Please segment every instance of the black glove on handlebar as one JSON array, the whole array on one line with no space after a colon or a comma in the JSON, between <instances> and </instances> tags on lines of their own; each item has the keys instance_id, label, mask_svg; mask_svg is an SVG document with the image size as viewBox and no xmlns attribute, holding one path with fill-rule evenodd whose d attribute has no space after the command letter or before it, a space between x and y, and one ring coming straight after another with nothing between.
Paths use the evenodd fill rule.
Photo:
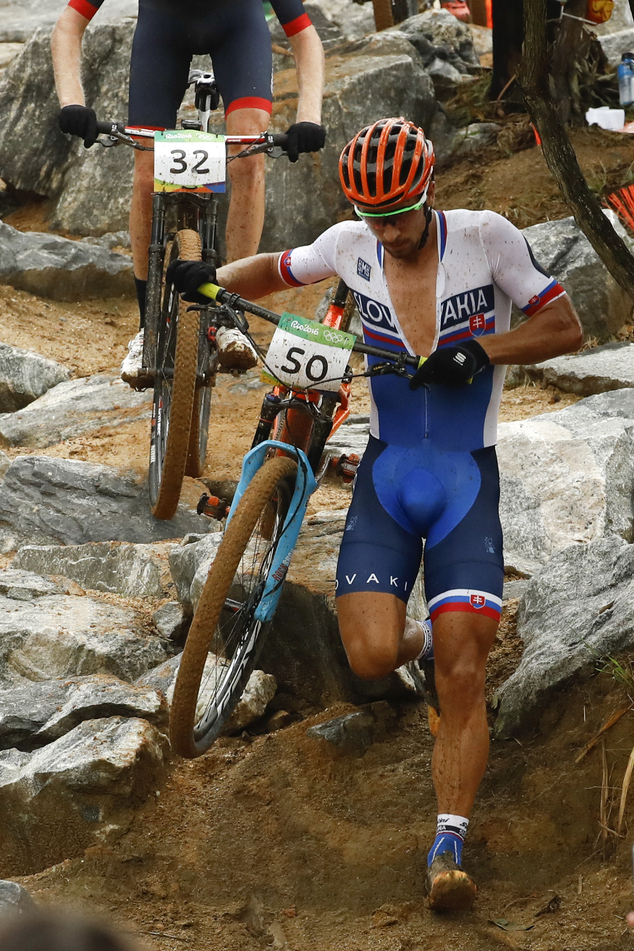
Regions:
<instances>
[{"instance_id":1,"label":"black glove on handlebar","mask_svg":"<svg viewBox=\"0 0 634 951\"><path fill-rule=\"evenodd\" d=\"M479 372L490 363L489 357L481 345L474 339L470 339L455 346L438 349L431 353L425 362L416 372L410 381L410 389L414 390L426 384L433 383L453 387L459 387L467 383Z\"/></svg>"},{"instance_id":2,"label":"black glove on handlebar","mask_svg":"<svg viewBox=\"0 0 634 951\"><path fill-rule=\"evenodd\" d=\"M92 108L77 104L64 106L58 114L58 123L62 132L78 136L84 140L84 147L89 148L96 142L98 135L96 114Z\"/></svg>"},{"instance_id":3,"label":"black glove on handlebar","mask_svg":"<svg viewBox=\"0 0 634 951\"><path fill-rule=\"evenodd\" d=\"M166 275L167 282L173 284L186 301L202 304L210 304L210 298L198 292L198 287L207 282L216 282L216 269L212 266L201 261L192 261L177 259L169 264Z\"/></svg>"},{"instance_id":4,"label":"black glove on handlebar","mask_svg":"<svg viewBox=\"0 0 634 951\"><path fill-rule=\"evenodd\" d=\"M286 150L290 161L296 163L300 153L311 152L318 151L324 147L326 135L326 131L323 126L312 122L305 121L295 123L289 127L286 134L287 138Z\"/></svg>"}]
</instances>

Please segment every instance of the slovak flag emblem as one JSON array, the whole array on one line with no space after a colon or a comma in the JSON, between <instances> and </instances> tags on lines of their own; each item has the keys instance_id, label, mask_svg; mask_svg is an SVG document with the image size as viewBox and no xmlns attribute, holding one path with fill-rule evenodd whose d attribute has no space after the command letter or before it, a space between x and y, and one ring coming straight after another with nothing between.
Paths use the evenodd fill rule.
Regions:
<instances>
[{"instance_id":1,"label":"slovak flag emblem","mask_svg":"<svg viewBox=\"0 0 634 951\"><path fill-rule=\"evenodd\" d=\"M529 306L533 306L538 303L540 299L538 295L532 297L529 301Z\"/></svg>"},{"instance_id":2,"label":"slovak flag emblem","mask_svg":"<svg viewBox=\"0 0 634 951\"><path fill-rule=\"evenodd\" d=\"M486 320L483 313L479 313L471 316L469 322L470 330L473 335L478 336L485 332L486 326Z\"/></svg>"},{"instance_id":3,"label":"slovak flag emblem","mask_svg":"<svg viewBox=\"0 0 634 951\"><path fill-rule=\"evenodd\" d=\"M290 267L291 263L291 255L289 254L285 256L284 263L287 267Z\"/></svg>"},{"instance_id":4,"label":"slovak flag emblem","mask_svg":"<svg viewBox=\"0 0 634 951\"><path fill-rule=\"evenodd\" d=\"M471 592L470 595L470 603L473 608L479 609L485 606L486 600L485 595Z\"/></svg>"}]
</instances>

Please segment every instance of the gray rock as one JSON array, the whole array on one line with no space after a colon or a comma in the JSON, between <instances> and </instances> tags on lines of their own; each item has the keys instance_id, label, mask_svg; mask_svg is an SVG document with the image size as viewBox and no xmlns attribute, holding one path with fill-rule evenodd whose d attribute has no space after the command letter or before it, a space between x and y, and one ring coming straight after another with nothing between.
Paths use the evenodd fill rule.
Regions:
<instances>
[{"instance_id":1,"label":"gray rock","mask_svg":"<svg viewBox=\"0 0 634 951\"><path fill-rule=\"evenodd\" d=\"M328 442L328 447L335 455L355 453L361 457L365 450L369 436L369 414L356 414L348 417Z\"/></svg>"},{"instance_id":2,"label":"gray rock","mask_svg":"<svg viewBox=\"0 0 634 951\"><path fill-rule=\"evenodd\" d=\"M507 736L522 728L534 725L543 712L544 704L553 693L572 678L590 673L607 657L615 657L634 646L634 547L618 537L610 537L567 548L551 558L547 565L526 583L526 590L518 611L517 632L524 642L524 650L520 666L502 686L497 695L498 713L495 730L498 735Z\"/></svg>"},{"instance_id":3,"label":"gray rock","mask_svg":"<svg viewBox=\"0 0 634 951\"><path fill-rule=\"evenodd\" d=\"M600 36L599 41L610 66L615 69L621 61L621 57L623 53L632 51L634 48L634 28L630 26L628 29L608 33Z\"/></svg>"},{"instance_id":4,"label":"gray rock","mask_svg":"<svg viewBox=\"0 0 634 951\"><path fill-rule=\"evenodd\" d=\"M530 380L537 381L556 386L560 390L586 396L634 386L634 344L627 342L607 344L575 354L569 354L546 361L538 365L522 367Z\"/></svg>"},{"instance_id":5,"label":"gray rock","mask_svg":"<svg viewBox=\"0 0 634 951\"><path fill-rule=\"evenodd\" d=\"M172 521L154 520L149 511L146 485L140 484L134 475L110 467L52 457L34 456L17 457L13 462L0 485L0 543L4 552L29 544L83 544L89 542L117 540L138 543L149 543L175 537L179 538L201 525L201 518L181 504Z\"/></svg>"},{"instance_id":6,"label":"gray rock","mask_svg":"<svg viewBox=\"0 0 634 951\"><path fill-rule=\"evenodd\" d=\"M131 257L108 250L101 246L73 240L46 233L21 232L0 221L0 282L42 297L65 301L86 298L114 297L134 293L133 268Z\"/></svg>"},{"instance_id":7,"label":"gray rock","mask_svg":"<svg viewBox=\"0 0 634 951\"><path fill-rule=\"evenodd\" d=\"M168 739L144 719L113 717L84 721L64 736L20 760L13 759L12 768L0 769L0 806L3 816L3 861L12 874L23 875L32 873L82 853L94 841L103 842L127 829L135 808L156 791L165 775L168 751Z\"/></svg>"},{"instance_id":8,"label":"gray rock","mask_svg":"<svg viewBox=\"0 0 634 951\"><path fill-rule=\"evenodd\" d=\"M0 70L4 70L18 54L21 50L23 44L20 42L6 42L0 41Z\"/></svg>"},{"instance_id":9,"label":"gray rock","mask_svg":"<svg viewBox=\"0 0 634 951\"><path fill-rule=\"evenodd\" d=\"M0 413L13 413L45 394L50 388L55 387L70 378L70 372L60 364L32 351L0 343ZM2 241L2 225L0 221L0 246ZM4 253L0 252L0 262Z\"/></svg>"},{"instance_id":10,"label":"gray rock","mask_svg":"<svg viewBox=\"0 0 634 951\"><path fill-rule=\"evenodd\" d=\"M163 662L169 654L159 637L145 633L143 616L130 609L125 609L86 597L59 595L43 595L35 600L26 602L0 596L0 683L8 688L26 681L40 681L77 675L112 674L125 681L133 681L149 669Z\"/></svg>"},{"instance_id":11,"label":"gray rock","mask_svg":"<svg viewBox=\"0 0 634 951\"><path fill-rule=\"evenodd\" d=\"M173 684L177 674L181 658L181 654L177 654L147 671L135 681L136 686L152 688L167 698L172 696L173 692Z\"/></svg>"},{"instance_id":12,"label":"gray rock","mask_svg":"<svg viewBox=\"0 0 634 951\"><path fill-rule=\"evenodd\" d=\"M20 549L12 563L13 568L23 568L41 575L61 576L75 581L84 588L135 597L161 598L166 595L167 576L167 558L169 543L164 542L151 545L136 545L118 542L104 542L73 546L26 546ZM3 575L0 571L0 593Z\"/></svg>"},{"instance_id":13,"label":"gray rock","mask_svg":"<svg viewBox=\"0 0 634 951\"><path fill-rule=\"evenodd\" d=\"M322 42L324 49L329 49L343 42L345 38L344 33L327 13L321 8L321 4L307 0L304 7ZM269 22L269 27L273 43L290 51L290 46L285 33L279 21L274 17Z\"/></svg>"},{"instance_id":14,"label":"gray rock","mask_svg":"<svg viewBox=\"0 0 634 951\"><path fill-rule=\"evenodd\" d=\"M218 531L205 536L201 536L193 534L185 536L180 545L171 549L169 553L169 568L176 588L178 599L187 615L191 616L194 611L194 604L192 600L191 587L195 575L199 572L198 597L204 580L222 539L222 534Z\"/></svg>"},{"instance_id":15,"label":"gray rock","mask_svg":"<svg viewBox=\"0 0 634 951\"><path fill-rule=\"evenodd\" d=\"M19 3L14 0L0 0L0 42L22 42L28 39L36 28L46 25L52 28L64 6L57 0L27 0ZM109 0L108 4L98 11L98 22L115 19L125 16L136 17L137 9L137 3L132 0Z\"/></svg>"},{"instance_id":16,"label":"gray rock","mask_svg":"<svg viewBox=\"0 0 634 951\"><path fill-rule=\"evenodd\" d=\"M31 36L21 52L5 71L0 86L0 166L4 180L20 190L30 190L58 201L51 215L51 225L74 234L100 234L127 229L133 161L130 149L120 147L106 150L96 145L87 151L78 137L63 136L57 125L58 103L54 85L50 49L50 27L42 27ZM131 44L135 21L126 18L115 24L104 23L101 15L87 29L83 42L82 73L87 101L102 119L125 119L127 115L127 91Z\"/></svg>"},{"instance_id":17,"label":"gray rock","mask_svg":"<svg viewBox=\"0 0 634 951\"><path fill-rule=\"evenodd\" d=\"M428 125L436 109L433 85L414 46L405 36L382 33L373 35L362 41L328 51L326 58L326 82L322 118L328 134L324 150L293 165L283 160L266 163L266 214L261 250L273 250L309 242L341 216L349 213L350 209L341 191L338 178L338 159L343 146L364 126L383 115L405 115L424 127ZM280 73L275 93L273 128L284 131L293 118L296 102L296 87L288 80L283 87L280 80L288 74Z\"/></svg>"},{"instance_id":18,"label":"gray rock","mask_svg":"<svg viewBox=\"0 0 634 951\"><path fill-rule=\"evenodd\" d=\"M179 642L184 640L190 625L191 619L185 611L183 607L180 603L173 601L169 601L164 604L153 613L152 617L159 634L163 637L168 640Z\"/></svg>"},{"instance_id":19,"label":"gray rock","mask_svg":"<svg viewBox=\"0 0 634 951\"><path fill-rule=\"evenodd\" d=\"M407 35L421 54L426 66L441 54L463 74L470 69L480 72L479 60L474 48L472 35L469 25L463 23L446 10L431 10L411 17L401 22L394 29Z\"/></svg>"},{"instance_id":20,"label":"gray rock","mask_svg":"<svg viewBox=\"0 0 634 951\"><path fill-rule=\"evenodd\" d=\"M224 734L229 735L240 732L263 716L269 703L277 693L277 684L275 677L260 670L254 670L250 676L241 698L229 718L223 730Z\"/></svg>"},{"instance_id":21,"label":"gray rock","mask_svg":"<svg viewBox=\"0 0 634 951\"><path fill-rule=\"evenodd\" d=\"M351 3L347 0L319 0L319 6L323 12L339 30L347 40L359 38L375 32L375 24L372 3ZM311 19L313 16L313 8L317 5L311 2L306 8L310 13Z\"/></svg>"},{"instance_id":22,"label":"gray rock","mask_svg":"<svg viewBox=\"0 0 634 951\"><path fill-rule=\"evenodd\" d=\"M5 749L13 747L28 751L44 745L69 732L82 721L110 716L139 717L164 729L167 722L167 706L156 691L126 683L113 676L95 674L91 677L75 677L23 684L18 687L0 692L0 748Z\"/></svg>"},{"instance_id":23,"label":"gray rock","mask_svg":"<svg viewBox=\"0 0 634 951\"><path fill-rule=\"evenodd\" d=\"M305 735L326 742L345 755L352 756L362 756L374 742L384 741L387 737L389 727L396 723L396 713L386 702L376 702L367 705L357 711L340 716L308 728Z\"/></svg>"},{"instance_id":24,"label":"gray rock","mask_svg":"<svg viewBox=\"0 0 634 951\"><path fill-rule=\"evenodd\" d=\"M525 570L529 574L556 553L572 544L588 543L604 535L617 535L629 541L633 539L634 423L634 392L629 388L586 398L560 411L520 421L500 424L497 450L501 476L501 513L507 565Z\"/></svg>"},{"instance_id":25,"label":"gray rock","mask_svg":"<svg viewBox=\"0 0 634 951\"><path fill-rule=\"evenodd\" d=\"M37 598L50 595L55 595L63 593L59 586L52 581L44 578L29 570L18 570L18 566L0 570L0 594L10 599L22 601L32 601Z\"/></svg>"},{"instance_id":26,"label":"gray rock","mask_svg":"<svg viewBox=\"0 0 634 951\"><path fill-rule=\"evenodd\" d=\"M26 446L34 448L45 448L106 427L113 428L138 420L151 417L152 392L138 392L133 390L118 377L96 376L60 383L20 411L0 416L0 442L6 446Z\"/></svg>"},{"instance_id":27,"label":"gray rock","mask_svg":"<svg viewBox=\"0 0 634 951\"><path fill-rule=\"evenodd\" d=\"M36 906L28 890L23 886L15 882L4 880L0 880L0 913L14 912L23 913L32 911Z\"/></svg>"},{"instance_id":28,"label":"gray rock","mask_svg":"<svg viewBox=\"0 0 634 951\"><path fill-rule=\"evenodd\" d=\"M562 283L578 313L586 336L595 338L599 343L604 342L619 331L631 312L631 301L627 295L616 283L586 238L576 224L573 218L567 218L562 220L547 222L524 229L523 233L530 245L537 260L546 271ZM606 212L617 232L629 242L624 230L613 212Z\"/></svg>"}]
</instances>

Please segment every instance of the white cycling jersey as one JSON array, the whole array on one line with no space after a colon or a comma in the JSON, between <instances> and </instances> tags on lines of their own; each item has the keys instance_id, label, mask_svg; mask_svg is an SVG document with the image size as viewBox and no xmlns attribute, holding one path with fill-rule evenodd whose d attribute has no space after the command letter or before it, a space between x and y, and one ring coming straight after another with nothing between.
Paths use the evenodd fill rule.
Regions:
<instances>
[{"instance_id":1,"label":"white cycling jersey","mask_svg":"<svg viewBox=\"0 0 634 951\"><path fill-rule=\"evenodd\" d=\"M495 212L456 210L436 214L439 264L436 285L436 333L433 349L453 345L464 339L508 331L513 301L528 317L566 292L536 262L526 240L516 227ZM505 366L490 366L477 375L472 384L456 389L433 384L412 393L406 380L391 375L370 379L372 402L370 433L386 442L403 446L415 446L429 438L437 448L448 451L470 451L495 444ZM292 249L279 256L279 273L289 286L310 284L338 274L353 292L362 322L365 342L394 351L414 353L401 327L392 303L383 267L384 249L364 222L344 221L330 228L310 245ZM370 356L370 364L378 361Z\"/></svg>"}]
</instances>

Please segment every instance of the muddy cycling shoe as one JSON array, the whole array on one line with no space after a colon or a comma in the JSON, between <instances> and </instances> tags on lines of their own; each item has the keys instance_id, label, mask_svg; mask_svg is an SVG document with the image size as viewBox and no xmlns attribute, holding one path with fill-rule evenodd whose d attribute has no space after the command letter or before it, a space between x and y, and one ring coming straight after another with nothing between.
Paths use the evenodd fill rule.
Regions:
<instances>
[{"instance_id":1,"label":"muddy cycling shoe","mask_svg":"<svg viewBox=\"0 0 634 951\"><path fill-rule=\"evenodd\" d=\"M220 367L230 370L248 370L257 364L257 354L250 342L241 332L234 328L220 327L217 332L216 337Z\"/></svg>"},{"instance_id":2,"label":"muddy cycling shoe","mask_svg":"<svg viewBox=\"0 0 634 951\"><path fill-rule=\"evenodd\" d=\"M437 912L470 910L475 900L477 891L477 887L468 874L455 862L451 852L445 851L435 857L427 871L427 899L429 908Z\"/></svg>"},{"instance_id":3,"label":"muddy cycling shoe","mask_svg":"<svg viewBox=\"0 0 634 951\"><path fill-rule=\"evenodd\" d=\"M128 344L128 353L122 363L120 373L122 380L135 389L144 389L153 386L153 380L149 374L143 371L142 361L144 337L144 331L140 330L137 334Z\"/></svg>"}]
</instances>

